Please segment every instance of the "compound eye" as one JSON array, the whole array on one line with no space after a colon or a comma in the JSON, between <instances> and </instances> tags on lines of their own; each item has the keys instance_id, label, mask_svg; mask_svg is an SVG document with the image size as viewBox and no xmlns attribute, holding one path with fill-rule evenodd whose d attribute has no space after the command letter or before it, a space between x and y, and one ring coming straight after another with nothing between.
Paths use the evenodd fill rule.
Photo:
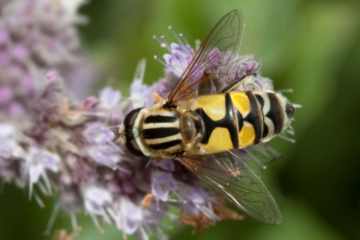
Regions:
<instances>
[{"instance_id":1,"label":"compound eye","mask_svg":"<svg viewBox=\"0 0 360 240\"><path fill-rule=\"evenodd\" d=\"M286 105L286 109L285 109L287 116L289 119L293 118L293 116L295 112L295 108L292 104L288 103Z\"/></svg>"}]
</instances>

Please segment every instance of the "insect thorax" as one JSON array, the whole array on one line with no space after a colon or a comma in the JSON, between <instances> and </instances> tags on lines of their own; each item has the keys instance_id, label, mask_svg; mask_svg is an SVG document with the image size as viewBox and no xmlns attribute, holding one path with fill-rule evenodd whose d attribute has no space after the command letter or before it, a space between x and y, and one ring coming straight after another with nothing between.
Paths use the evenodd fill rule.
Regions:
<instances>
[{"instance_id":1,"label":"insect thorax","mask_svg":"<svg viewBox=\"0 0 360 240\"><path fill-rule=\"evenodd\" d=\"M183 151L183 137L180 128L181 122L179 113L174 109L166 109L155 106L150 108L144 108L137 110L137 113L129 113L129 114L125 122L125 128L128 128L127 143L128 148L134 153L138 155L142 155L155 158L163 158L176 155Z\"/></svg>"}]
</instances>

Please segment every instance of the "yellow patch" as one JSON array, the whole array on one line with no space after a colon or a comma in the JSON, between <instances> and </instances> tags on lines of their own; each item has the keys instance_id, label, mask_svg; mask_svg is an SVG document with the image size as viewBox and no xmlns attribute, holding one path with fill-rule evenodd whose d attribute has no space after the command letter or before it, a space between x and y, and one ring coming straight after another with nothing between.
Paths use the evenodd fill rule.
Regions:
<instances>
[{"instance_id":1,"label":"yellow patch","mask_svg":"<svg viewBox=\"0 0 360 240\"><path fill-rule=\"evenodd\" d=\"M225 95L223 94L215 94L213 95L207 95L199 97L198 98L194 100L192 107L193 110L200 108L204 110L207 115L214 121L222 120L225 116Z\"/></svg>"},{"instance_id":2,"label":"yellow patch","mask_svg":"<svg viewBox=\"0 0 360 240\"><path fill-rule=\"evenodd\" d=\"M252 124L248 123L249 122L244 122L244 124L239 134L239 142L240 148L244 148L250 145L254 144L255 138L255 134L256 136L255 130Z\"/></svg>"},{"instance_id":3,"label":"yellow patch","mask_svg":"<svg viewBox=\"0 0 360 240\"><path fill-rule=\"evenodd\" d=\"M204 149L206 153L214 153L221 152L232 149L233 147L229 131L226 128L222 128L218 127L213 130L209 139L209 140L208 144L204 145L203 146Z\"/></svg>"},{"instance_id":4,"label":"yellow patch","mask_svg":"<svg viewBox=\"0 0 360 240\"><path fill-rule=\"evenodd\" d=\"M245 92L231 92L230 94L233 104L237 110L241 113L242 116L246 116L250 111L250 102L248 97Z\"/></svg>"}]
</instances>

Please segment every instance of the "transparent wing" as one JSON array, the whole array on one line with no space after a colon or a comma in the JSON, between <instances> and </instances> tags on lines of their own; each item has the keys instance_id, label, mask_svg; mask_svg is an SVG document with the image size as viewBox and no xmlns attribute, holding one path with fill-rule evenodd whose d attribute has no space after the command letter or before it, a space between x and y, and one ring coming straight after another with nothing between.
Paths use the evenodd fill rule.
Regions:
<instances>
[{"instance_id":1,"label":"transparent wing","mask_svg":"<svg viewBox=\"0 0 360 240\"><path fill-rule=\"evenodd\" d=\"M237 51L239 47L240 43L242 28L242 23L239 11L237 10L233 10L221 18L202 42L199 49L195 53L191 61L168 96L168 102L171 103L181 100L193 97L198 94L199 88L210 89L208 85L210 80L204 71L217 61L219 61L219 57L221 56L221 65L224 66L224 71L226 75L227 68L231 69L231 66L237 62L233 59L237 55ZM201 93L205 94L207 90Z\"/></svg>"},{"instance_id":2,"label":"transparent wing","mask_svg":"<svg viewBox=\"0 0 360 240\"><path fill-rule=\"evenodd\" d=\"M246 160L242 160L240 153L227 152L219 154L206 156L196 159L184 159L183 164L191 171L198 176L202 184L206 187L222 194L234 205L250 216L258 220L268 223L275 224L280 223L282 218L281 213L274 199L260 178L256 174Z\"/></svg>"},{"instance_id":3,"label":"transparent wing","mask_svg":"<svg viewBox=\"0 0 360 240\"><path fill-rule=\"evenodd\" d=\"M247 161L248 164L255 173L260 173L267 168L267 164L271 161L275 160L280 158L280 153L273 148L273 147L266 143L261 143L263 144L259 144L248 147L246 149L240 150L233 150L232 153L238 155L238 158L240 158L244 161Z\"/></svg>"}]
</instances>

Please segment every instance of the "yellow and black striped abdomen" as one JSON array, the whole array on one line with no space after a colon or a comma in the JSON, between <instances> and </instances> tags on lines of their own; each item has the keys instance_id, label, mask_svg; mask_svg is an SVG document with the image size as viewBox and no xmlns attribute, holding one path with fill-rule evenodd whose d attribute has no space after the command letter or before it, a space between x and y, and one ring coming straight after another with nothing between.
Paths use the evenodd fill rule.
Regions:
<instances>
[{"instance_id":1,"label":"yellow and black striped abdomen","mask_svg":"<svg viewBox=\"0 0 360 240\"><path fill-rule=\"evenodd\" d=\"M263 117L263 131L261 141L266 142L272 139L276 135L282 132L283 129L287 127L286 125L287 119L287 113L289 105L281 95L277 93L269 91L263 92L253 92L260 106Z\"/></svg>"},{"instance_id":2,"label":"yellow and black striped abdomen","mask_svg":"<svg viewBox=\"0 0 360 240\"><path fill-rule=\"evenodd\" d=\"M238 125L238 131L239 147L244 148L251 145L259 143L261 140L263 132L263 115L261 110L261 106L258 102L253 92L249 91L247 92L230 92L229 94L231 97L234 108L234 112L236 112L236 114Z\"/></svg>"},{"instance_id":3,"label":"yellow and black striped abdomen","mask_svg":"<svg viewBox=\"0 0 360 240\"><path fill-rule=\"evenodd\" d=\"M202 151L209 154L212 153L221 152L237 148L243 148L258 143L262 135L263 120L260 107L256 98L252 92L232 92L228 93L202 96L194 100L192 108L201 118L204 126L201 141L200 143Z\"/></svg>"}]
</instances>

